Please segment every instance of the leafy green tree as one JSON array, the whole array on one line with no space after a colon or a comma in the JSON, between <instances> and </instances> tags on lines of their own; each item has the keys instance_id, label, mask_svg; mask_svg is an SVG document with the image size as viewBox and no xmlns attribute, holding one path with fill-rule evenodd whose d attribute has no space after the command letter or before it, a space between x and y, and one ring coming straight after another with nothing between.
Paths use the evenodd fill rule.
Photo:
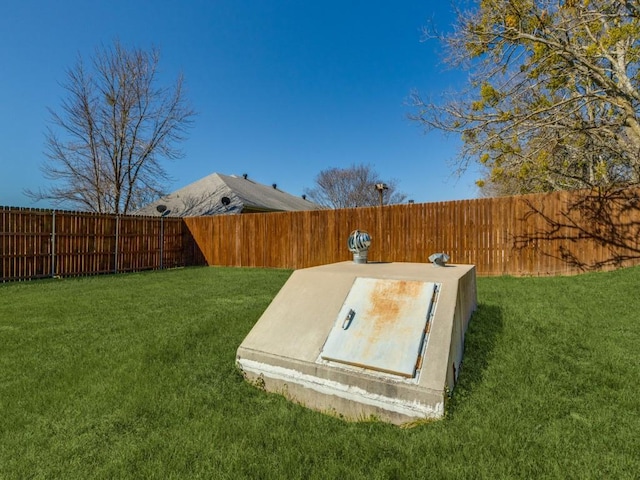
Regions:
<instances>
[{"instance_id":1,"label":"leafy green tree","mask_svg":"<svg viewBox=\"0 0 640 480\"><path fill-rule=\"evenodd\" d=\"M457 21L452 33L440 36L430 31L425 32L427 36L440 38L446 46L447 60L452 66L468 68L470 72L470 88L438 103L424 100L418 92L412 95L415 113L410 116L428 128L460 134L463 141L459 160L462 170L477 160L486 170L486 176L478 183L502 193L520 193L636 184L640 183L640 2L632 0L478 0L471 9L457 11Z\"/></svg>"},{"instance_id":2,"label":"leafy green tree","mask_svg":"<svg viewBox=\"0 0 640 480\"><path fill-rule=\"evenodd\" d=\"M98 48L89 66L80 56L75 66L67 71L67 78L63 86L68 95L58 112L51 110L51 124L46 135L46 153L48 160L40 167L46 177L54 182L50 187L36 192L26 192L33 198L50 200L57 205L64 205L99 213L126 213L138 208L161 194L168 178L160 160L180 158L181 152L176 145L183 140L194 113L185 100L182 75L178 78L172 87L157 86L159 53L155 50L128 49L116 41L113 46Z\"/></svg>"}]
</instances>

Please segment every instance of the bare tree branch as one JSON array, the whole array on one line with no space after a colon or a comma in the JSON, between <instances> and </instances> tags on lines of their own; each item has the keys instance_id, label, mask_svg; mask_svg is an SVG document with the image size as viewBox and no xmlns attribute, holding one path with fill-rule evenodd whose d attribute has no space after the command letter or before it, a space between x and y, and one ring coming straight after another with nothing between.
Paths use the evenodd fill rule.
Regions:
<instances>
[{"instance_id":1,"label":"bare tree branch","mask_svg":"<svg viewBox=\"0 0 640 480\"><path fill-rule=\"evenodd\" d=\"M376 171L370 165L353 165L347 168L331 168L321 171L316 177L316 187L304 190L306 194L313 202L328 208L348 208L380 205L380 193L375 189L376 184L384 183L387 189L383 191L383 204L390 204L403 203L406 199L406 195L398 190L397 181L393 180L382 181Z\"/></svg>"},{"instance_id":2,"label":"bare tree branch","mask_svg":"<svg viewBox=\"0 0 640 480\"><path fill-rule=\"evenodd\" d=\"M183 155L176 145L184 140L195 113L188 105L184 95L182 75L172 87L158 87L157 73L160 53L156 50L127 49L116 40L112 46L97 48L91 63L91 69L87 69L81 56L75 66L67 71L67 77L63 86L69 96L62 103L59 114L50 108L50 123L45 140L47 161L40 167L45 177L55 184L37 192L25 192L35 200L48 199L59 205L67 205L84 210L102 213L128 213L162 194L168 177L162 165L162 160L175 160Z\"/></svg>"}]
</instances>

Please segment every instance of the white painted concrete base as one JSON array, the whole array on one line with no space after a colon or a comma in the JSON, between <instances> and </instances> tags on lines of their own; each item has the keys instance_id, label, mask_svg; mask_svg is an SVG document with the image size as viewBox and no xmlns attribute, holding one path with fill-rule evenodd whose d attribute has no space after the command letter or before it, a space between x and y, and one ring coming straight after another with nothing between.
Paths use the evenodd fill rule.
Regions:
<instances>
[{"instance_id":1,"label":"white painted concrete base","mask_svg":"<svg viewBox=\"0 0 640 480\"><path fill-rule=\"evenodd\" d=\"M426 405L416 400L410 401L374 393L353 385L349 385L301 373L299 371L248 360L238 359L238 365L245 373L280 381L285 385L293 385L311 390L323 396L334 396L344 400L386 411L392 414L397 414L415 419L428 418L437 418L442 416L444 412L444 402L433 405ZM288 387L282 393L288 392Z\"/></svg>"}]
</instances>

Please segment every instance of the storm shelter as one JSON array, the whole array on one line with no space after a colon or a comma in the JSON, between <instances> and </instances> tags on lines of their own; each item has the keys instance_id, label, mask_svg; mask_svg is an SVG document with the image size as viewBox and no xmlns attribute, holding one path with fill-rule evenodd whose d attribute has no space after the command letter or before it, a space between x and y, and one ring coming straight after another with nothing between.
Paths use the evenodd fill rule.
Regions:
<instances>
[{"instance_id":1,"label":"storm shelter","mask_svg":"<svg viewBox=\"0 0 640 480\"><path fill-rule=\"evenodd\" d=\"M420 263L367 263L343 262L295 271L239 347L237 353L237 364L247 379L269 391L281 393L292 400L311 408L354 420L374 417L397 424L443 416L446 393L453 388L461 367L465 333L470 317L476 307L475 266L450 264L443 267Z\"/></svg>"}]
</instances>

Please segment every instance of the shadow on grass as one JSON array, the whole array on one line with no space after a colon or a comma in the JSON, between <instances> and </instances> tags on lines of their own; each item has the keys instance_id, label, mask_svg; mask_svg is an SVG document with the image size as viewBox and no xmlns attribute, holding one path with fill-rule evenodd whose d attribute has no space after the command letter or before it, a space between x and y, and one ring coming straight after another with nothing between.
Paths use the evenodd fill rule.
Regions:
<instances>
[{"instance_id":1,"label":"shadow on grass","mask_svg":"<svg viewBox=\"0 0 640 480\"><path fill-rule=\"evenodd\" d=\"M484 373L488 366L499 335L503 328L503 315L500 307L496 305L479 304L470 321L465 337L465 343L462 369L450 400L447 405L447 418L453 418L457 411L473 394L476 388L482 381Z\"/></svg>"}]
</instances>

